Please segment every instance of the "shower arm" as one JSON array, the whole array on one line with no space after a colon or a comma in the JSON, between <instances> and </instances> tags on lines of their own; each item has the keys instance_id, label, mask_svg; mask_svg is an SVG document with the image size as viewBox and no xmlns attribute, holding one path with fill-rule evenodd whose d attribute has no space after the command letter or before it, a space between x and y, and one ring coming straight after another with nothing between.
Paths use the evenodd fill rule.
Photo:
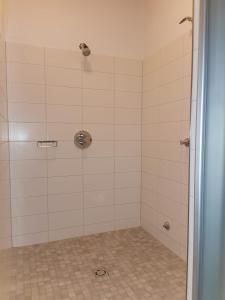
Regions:
<instances>
[{"instance_id":1,"label":"shower arm","mask_svg":"<svg viewBox=\"0 0 225 300\"><path fill-rule=\"evenodd\" d=\"M182 24L187 21L189 22L193 22L193 18L189 16L185 17L178 23L181 24Z\"/></svg>"}]
</instances>

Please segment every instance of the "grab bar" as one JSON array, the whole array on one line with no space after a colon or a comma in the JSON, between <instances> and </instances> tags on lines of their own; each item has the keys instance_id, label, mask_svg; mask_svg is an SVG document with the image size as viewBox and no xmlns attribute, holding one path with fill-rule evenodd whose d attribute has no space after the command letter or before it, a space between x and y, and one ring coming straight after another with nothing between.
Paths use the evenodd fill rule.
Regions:
<instances>
[{"instance_id":1,"label":"grab bar","mask_svg":"<svg viewBox=\"0 0 225 300\"><path fill-rule=\"evenodd\" d=\"M46 140L48 141L37 141L37 146L40 148L50 148L57 147L58 145L58 141L50 140Z\"/></svg>"}]
</instances>

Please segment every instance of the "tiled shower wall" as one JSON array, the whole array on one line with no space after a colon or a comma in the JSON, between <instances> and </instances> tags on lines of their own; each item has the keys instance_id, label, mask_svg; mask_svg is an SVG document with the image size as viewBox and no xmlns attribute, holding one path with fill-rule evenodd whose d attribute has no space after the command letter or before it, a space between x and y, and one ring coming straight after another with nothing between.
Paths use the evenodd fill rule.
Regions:
<instances>
[{"instance_id":1,"label":"tiled shower wall","mask_svg":"<svg viewBox=\"0 0 225 300\"><path fill-rule=\"evenodd\" d=\"M171 43L161 49L157 53L144 60L143 96L142 135L142 202L141 223L143 227L168 247L180 256L185 259L187 255L187 234L188 212L188 182L189 160L189 149L180 145L180 140L189 137L191 82L192 48L192 31L188 33ZM166 222L170 222L170 230L168 231L162 226Z\"/></svg>"},{"instance_id":2,"label":"tiled shower wall","mask_svg":"<svg viewBox=\"0 0 225 300\"><path fill-rule=\"evenodd\" d=\"M136 226L140 226L140 192L141 170L141 110L142 88L142 62L139 61L95 55L85 58L78 52L71 50L50 49L12 43L7 43L7 52L9 117L11 179L12 225L13 245L18 246L44 242L82 235ZM75 133L82 129L88 130L94 139L91 147L83 151L76 148L73 140ZM36 142L40 140L58 140L58 147L46 149L38 148Z\"/></svg>"},{"instance_id":3,"label":"tiled shower wall","mask_svg":"<svg viewBox=\"0 0 225 300\"><path fill-rule=\"evenodd\" d=\"M2 31L2 25L1 23L0 34L0 249L7 248L11 247L11 219L10 196L10 189L9 166L9 154L8 131L8 117L7 106L6 69L6 65L5 46L4 35ZM1 5L2 10L2 2Z\"/></svg>"}]
</instances>

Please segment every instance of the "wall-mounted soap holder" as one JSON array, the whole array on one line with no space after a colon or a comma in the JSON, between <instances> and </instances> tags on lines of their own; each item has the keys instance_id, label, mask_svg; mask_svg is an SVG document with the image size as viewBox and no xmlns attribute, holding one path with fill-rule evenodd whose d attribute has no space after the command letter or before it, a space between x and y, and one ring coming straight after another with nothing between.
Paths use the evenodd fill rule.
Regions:
<instances>
[{"instance_id":1,"label":"wall-mounted soap holder","mask_svg":"<svg viewBox=\"0 0 225 300\"><path fill-rule=\"evenodd\" d=\"M45 141L37 141L37 146L40 148L50 148L57 147L58 145L58 141L52 140L47 140Z\"/></svg>"}]
</instances>

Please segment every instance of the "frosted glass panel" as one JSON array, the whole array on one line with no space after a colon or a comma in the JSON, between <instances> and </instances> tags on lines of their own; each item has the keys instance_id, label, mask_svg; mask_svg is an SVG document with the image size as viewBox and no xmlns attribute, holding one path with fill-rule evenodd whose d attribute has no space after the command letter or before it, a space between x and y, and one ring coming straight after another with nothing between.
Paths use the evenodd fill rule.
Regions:
<instances>
[{"instance_id":1,"label":"frosted glass panel","mask_svg":"<svg viewBox=\"0 0 225 300\"><path fill-rule=\"evenodd\" d=\"M207 18L208 30L206 36L207 40L206 45L206 58L207 74L205 84L206 91L205 118L205 136L203 148L204 156L204 168L202 180L202 201L200 243L199 288L199 292L198 300L220 300L225 299L225 0L211 0L206 2L207 8Z\"/></svg>"}]
</instances>

